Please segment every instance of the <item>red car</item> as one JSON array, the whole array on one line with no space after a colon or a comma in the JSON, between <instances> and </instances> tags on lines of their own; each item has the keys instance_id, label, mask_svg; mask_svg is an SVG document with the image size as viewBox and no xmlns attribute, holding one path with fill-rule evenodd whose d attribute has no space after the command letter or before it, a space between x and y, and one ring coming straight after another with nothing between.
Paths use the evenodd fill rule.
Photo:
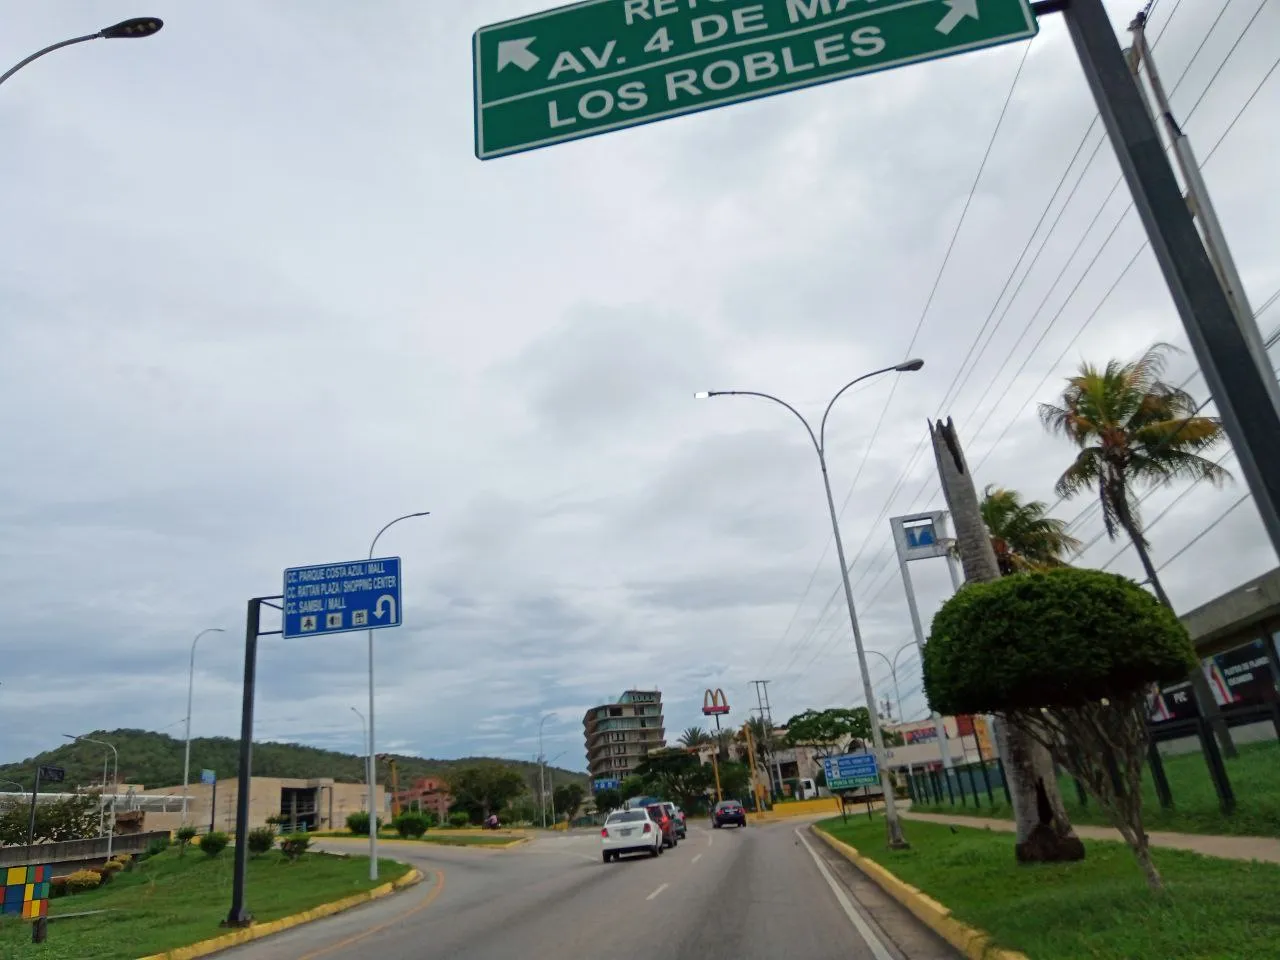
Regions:
<instances>
[{"instance_id":1,"label":"red car","mask_svg":"<svg viewBox=\"0 0 1280 960\"><path fill-rule=\"evenodd\" d=\"M662 843L664 848L674 848L678 842L675 822L665 809L663 804L651 804L645 808L652 820L659 825L662 833Z\"/></svg>"}]
</instances>

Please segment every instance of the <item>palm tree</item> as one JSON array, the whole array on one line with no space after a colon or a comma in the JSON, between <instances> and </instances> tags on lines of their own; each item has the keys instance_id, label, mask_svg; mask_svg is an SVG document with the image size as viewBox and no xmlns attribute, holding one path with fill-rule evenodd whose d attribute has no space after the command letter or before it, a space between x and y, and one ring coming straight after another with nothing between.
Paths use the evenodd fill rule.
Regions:
<instances>
[{"instance_id":1,"label":"palm tree","mask_svg":"<svg viewBox=\"0 0 1280 960\"><path fill-rule=\"evenodd\" d=\"M1079 550L1081 543L1066 533L1066 522L1046 516L1047 506L1041 501L1024 502L1016 491L987 485L981 505L982 517L990 536L1002 575L1064 565L1065 557Z\"/></svg>"},{"instance_id":2,"label":"palm tree","mask_svg":"<svg viewBox=\"0 0 1280 960\"><path fill-rule=\"evenodd\" d=\"M686 748L691 749L703 746L713 742L713 738L703 729L697 726L693 726L684 730L678 739L679 743Z\"/></svg>"},{"instance_id":3,"label":"palm tree","mask_svg":"<svg viewBox=\"0 0 1280 960\"><path fill-rule=\"evenodd\" d=\"M1227 470L1201 455L1225 438L1219 419L1197 415L1199 408L1188 393L1162 380L1169 344L1156 344L1137 360L1125 364L1113 359L1102 369L1086 363L1068 380L1059 405L1040 404L1040 417L1047 430L1064 436L1080 448L1076 459L1057 481L1055 491L1065 499L1096 488L1108 538L1114 540L1122 529L1132 542L1151 587L1162 604L1173 609L1153 564L1134 494L1135 487L1166 487L1178 480L1203 481L1219 486L1231 478ZM1209 716L1225 753L1235 756L1233 743L1202 670L1195 669L1191 678L1203 711Z\"/></svg>"}]
</instances>

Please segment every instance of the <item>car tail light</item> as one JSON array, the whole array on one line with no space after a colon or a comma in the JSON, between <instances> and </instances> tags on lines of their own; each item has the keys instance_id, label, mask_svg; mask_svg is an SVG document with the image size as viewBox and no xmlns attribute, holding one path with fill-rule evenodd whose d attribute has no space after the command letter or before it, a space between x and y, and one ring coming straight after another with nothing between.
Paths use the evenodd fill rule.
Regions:
<instances>
[{"instance_id":1,"label":"car tail light","mask_svg":"<svg viewBox=\"0 0 1280 960\"><path fill-rule=\"evenodd\" d=\"M602 828L601 835L603 838L607 838L609 835L607 828Z\"/></svg>"},{"instance_id":2,"label":"car tail light","mask_svg":"<svg viewBox=\"0 0 1280 960\"><path fill-rule=\"evenodd\" d=\"M647 834L652 832L650 823L646 822L643 828L643 833Z\"/></svg>"}]
</instances>

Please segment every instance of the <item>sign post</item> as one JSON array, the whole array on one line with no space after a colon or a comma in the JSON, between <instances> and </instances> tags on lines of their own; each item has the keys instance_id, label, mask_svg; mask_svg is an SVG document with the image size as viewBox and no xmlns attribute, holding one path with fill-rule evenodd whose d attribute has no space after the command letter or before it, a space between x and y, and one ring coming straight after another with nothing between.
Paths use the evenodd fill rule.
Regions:
<instances>
[{"instance_id":1,"label":"sign post","mask_svg":"<svg viewBox=\"0 0 1280 960\"><path fill-rule=\"evenodd\" d=\"M483 160L796 89L1031 37L1039 30L1027 0L769 0L700 4L693 0L590 0L479 28L473 38L476 155Z\"/></svg>"}]
</instances>

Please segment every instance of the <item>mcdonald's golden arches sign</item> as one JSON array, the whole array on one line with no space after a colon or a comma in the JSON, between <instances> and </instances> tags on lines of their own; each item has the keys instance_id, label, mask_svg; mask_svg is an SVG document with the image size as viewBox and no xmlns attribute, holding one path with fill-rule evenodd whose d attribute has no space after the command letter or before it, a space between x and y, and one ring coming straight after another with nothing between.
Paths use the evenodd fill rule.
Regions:
<instances>
[{"instance_id":1,"label":"mcdonald's golden arches sign","mask_svg":"<svg viewBox=\"0 0 1280 960\"><path fill-rule=\"evenodd\" d=\"M731 711L722 688L718 688L713 691L709 689L704 692L704 704L702 711L704 715L726 715Z\"/></svg>"}]
</instances>

